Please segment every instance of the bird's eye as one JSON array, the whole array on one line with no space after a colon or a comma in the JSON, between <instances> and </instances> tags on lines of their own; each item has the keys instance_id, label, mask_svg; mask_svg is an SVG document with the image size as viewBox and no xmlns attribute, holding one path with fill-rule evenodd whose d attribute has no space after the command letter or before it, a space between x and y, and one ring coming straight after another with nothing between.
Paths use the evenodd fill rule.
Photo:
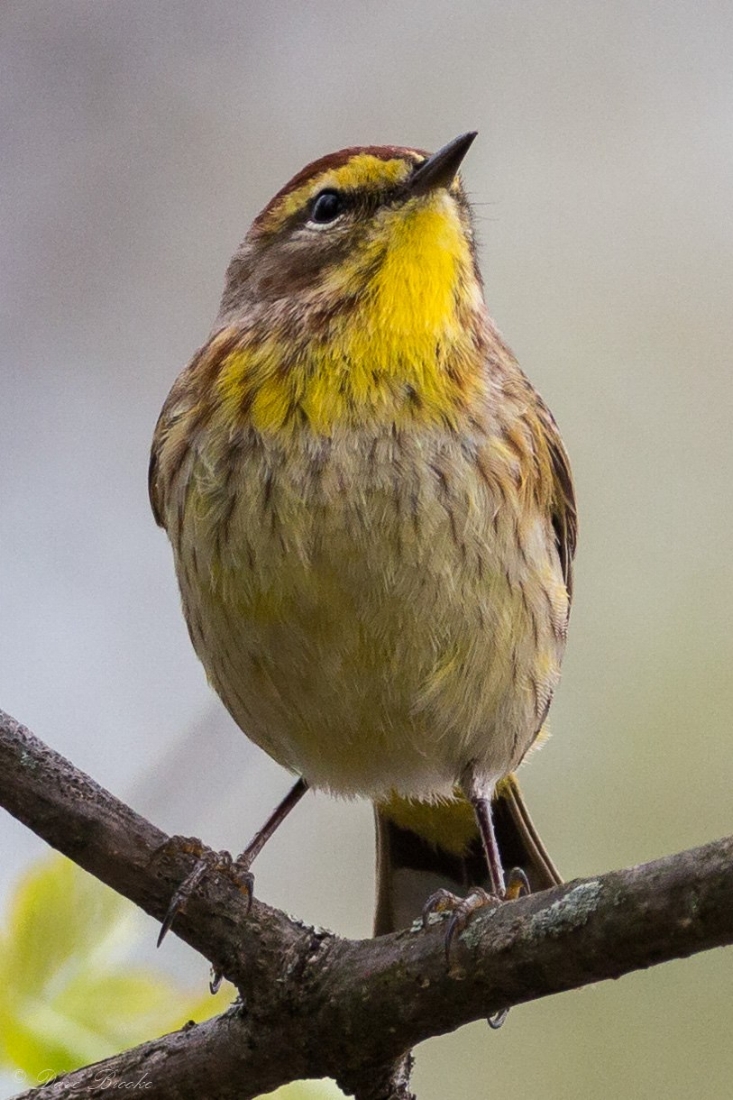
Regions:
<instances>
[{"instance_id":1,"label":"bird's eye","mask_svg":"<svg viewBox=\"0 0 733 1100\"><path fill-rule=\"evenodd\" d=\"M310 221L319 224L326 224L335 220L345 209L344 197L338 191L331 189L327 189L320 192L313 201L310 213Z\"/></svg>"}]
</instances>

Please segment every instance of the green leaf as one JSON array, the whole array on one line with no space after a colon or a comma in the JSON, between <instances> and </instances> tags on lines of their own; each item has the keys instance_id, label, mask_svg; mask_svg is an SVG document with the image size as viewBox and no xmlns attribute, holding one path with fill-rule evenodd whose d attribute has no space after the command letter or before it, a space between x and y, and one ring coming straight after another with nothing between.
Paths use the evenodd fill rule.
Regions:
<instances>
[{"instance_id":1,"label":"green leaf","mask_svg":"<svg viewBox=\"0 0 733 1100\"><path fill-rule=\"evenodd\" d=\"M22 1070L32 1083L106 1057L181 1026L189 1019L202 1020L224 1009L232 998L232 986L224 987L217 996L186 993L153 969L130 966L127 960L141 940L136 907L59 855L39 861L22 879L10 901L6 926L0 936L0 1065Z\"/></svg>"}]
</instances>

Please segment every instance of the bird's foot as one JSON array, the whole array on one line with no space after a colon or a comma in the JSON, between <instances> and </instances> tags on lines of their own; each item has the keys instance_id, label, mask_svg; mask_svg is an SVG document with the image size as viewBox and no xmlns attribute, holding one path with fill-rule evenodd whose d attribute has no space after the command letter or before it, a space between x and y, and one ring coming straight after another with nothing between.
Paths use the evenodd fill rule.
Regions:
<instances>
[{"instance_id":1,"label":"bird's foot","mask_svg":"<svg viewBox=\"0 0 733 1100\"><path fill-rule=\"evenodd\" d=\"M460 897L445 889L440 889L429 897L422 911L422 923L425 928L432 913L450 913L444 943L447 964L452 966L452 952L455 941L466 929L472 917L478 910L486 908L496 908L505 903L531 893L530 885L526 875L521 869L515 868L509 873L503 894L499 896L479 887L474 887L466 897ZM498 1011L487 1019L489 1026L497 1030L502 1026L509 1012L509 1008Z\"/></svg>"},{"instance_id":2,"label":"bird's foot","mask_svg":"<svg viewBox=\"0 0 733 1100\"><path fill-rule=\"evenodd\" d=\"M502 899L480 887L474 887L467 896L461 897L452 893L446 889L440 889L429 897L422 911L423 927L426 927L431 914L450 913L444 940L446 960L450 967L452 949L456 938L466 929L472 915L478 910L487 907L496 908L502 903Z\"/></svg>"},{"instance_id":3,"label":"bird's foot","mask_svg":"<svg viewBox=\"0 0 733 1100\"><path fill-rule=\"evenodd\" d=\"M157 942L159 947L178 915L185 910L187 902L201 883L210 873L224 873L246 897L248 909L253 899L254 877L246 863L242 859L234 860L229 852L225 851L216 852L206 847L199 838L175 836L169 838L155 851L154 859L172 855L191 855L196 857L196 863L191 871L180 884L173 895L163 920Z\"/></svg>"}]
</instances>

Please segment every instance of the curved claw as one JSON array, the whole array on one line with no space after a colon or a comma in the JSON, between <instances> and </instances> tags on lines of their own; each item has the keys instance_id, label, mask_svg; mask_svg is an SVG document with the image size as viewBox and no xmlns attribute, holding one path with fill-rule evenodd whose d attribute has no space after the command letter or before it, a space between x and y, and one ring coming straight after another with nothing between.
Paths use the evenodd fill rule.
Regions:
<instances>
[{"instance_id":1,"label":"curved claw","mask_svg":"<svg viewBox=\"0 0 733 1100\"><path fill-rule=\"evenodd\" d=\"M531 887L527 876L523 869L516 867L509 872L507 880L504 898L501 900L508 901L513 901L523 896L529 896L531 893Z\"/></svg>"},{"instance_id":2,"label":"curved claw","mask_svg":"<svg viewBox=\"0 0 733 1100\"><path fill-rule=\"evenodd\" d=\"M173 895L163 920L157 941L157 948L161 945L177 916L185 907L188 900L210 869L213 869L213 862L214 852L200 856L192 871L179 886Z\"/></svg>"},{"instance_id":3,"label":"curved claw","mask_svg":"<svg viewBox=\"0 0 733 1100\"><path fill-rule=\"evenodd\" d=\"M173 846L181 848L188 854L196 854L198 858L192 870L181 883L173 895L163 920L157 941L159 947L179 914L184 910L188 901L200 884L209 873L220 872L227 874L240 891L247 897L247 912L251 904L253 896L254 877L247 866L233 860L230 852L222 851L217 853L207 849L196 839L172 838L161 847L165 848Z\"/></svg>"},{"instance_id":4,"label":"curved claw","mask_svg":"<svg viewBox=\"0 0 733 1100\"><path fill-rule=\"evenodd\" d=\"M465 898L455 895L446 889L441 888L429 897L422 911L422 926L426 929L430 915L434 913L449 913L450 917L446 931L444 944L447 962L450 966L452 945L457 935L464 931L473 913L478 909L488 905L497 906L502 901L481 887L475 887Z\"/></svg>"},{"instance_id":5,"label":"curved claw","mask_svg":"<svg viewBox=\"0 0 733 1100\"><path fill-rule=\"evenodd\" d=\"M444 888L440 888L429 896L422 909L421 916L422 928L426 929L428 925L430 917L434 914L441 914L445 912L452 912L455 907L463 900Z\"/></svg>"},{"instance_id":6,"label":"curved claw","mask_svg":"<svg viewBox=\"0 0 733 1100\"><path fill-rule=\"evenodd\" d=\"M484 889L476 886L465 898L459 900L450 918L446 932L445 943L446 959L450 963L450 953L454 941L467 927L471 917L477 910L489 906L494 908L501 904L502 900Z\"/></svg>"},{"instance_id":7,"label":"curved claw","mask_svg":"<svg viewBox=\"0 0 733 1100\"><path fill-rule=\"evenodd\" d=\"M509 1008L500 1010L487 1018L487 1022L490 1028L494 1030L499 1030L503 1025L509 1014Z\"/></svg>"},{"instance_id":8,"label":"curved claw","mask_svg":"<svg viewBox=\"0 0 733 1100\"><path fill-rule=\"evenodd\" d=\"M248 915L252 904L254 893L254 876L247 866L238 860L231 861L228 867L219 869L224 870L230 879L243 895L245 896L247 903L246 915Z\"/></svg>"}]
</instances>

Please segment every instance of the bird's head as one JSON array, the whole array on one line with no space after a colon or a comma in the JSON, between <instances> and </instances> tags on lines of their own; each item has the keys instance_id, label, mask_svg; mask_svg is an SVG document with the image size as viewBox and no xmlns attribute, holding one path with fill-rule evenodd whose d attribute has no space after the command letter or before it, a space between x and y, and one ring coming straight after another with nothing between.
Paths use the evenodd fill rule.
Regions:
<instances>
[{"instance_id":1,"label":"bird's head","mask_svg":"<svg viewBox=\"0 0 733 1100\"><path fill-rule=\"evenodd\" d=\"M371 307L388 313L392 325L401 331L442 326L455 311L455 298L472 293L480 282L476 262L471 212L458 174L459 166L477 134L464 133L434 154L396 146L352 147L326 156L305 167L271 200L255 220L229 267L221 314L227 322L274 303L290 306L291 311L333 315L353 307L363 323Z\"/></svg>"},{"instance_id":2,"label":"bird's head","mask_svg":"<svg viewBox=\"0 0 733 1100\"><path fill-rule=\"evenodd\" d=\"M456 404L463 404L480 374L485 354L486 315L477 261L471 212L457 171L476 134L464 133L434 154L401 147L352 147L319 159L301 171L263 208L231 262L215 331L225 343L233 332L238 345L220 374L219 391L232 408L247 407L253 424L268 429L293 422L294 410L322 434L338 424L378 419L401 421L405 416L452 420Z\"/></svg>"}]
</instances>

